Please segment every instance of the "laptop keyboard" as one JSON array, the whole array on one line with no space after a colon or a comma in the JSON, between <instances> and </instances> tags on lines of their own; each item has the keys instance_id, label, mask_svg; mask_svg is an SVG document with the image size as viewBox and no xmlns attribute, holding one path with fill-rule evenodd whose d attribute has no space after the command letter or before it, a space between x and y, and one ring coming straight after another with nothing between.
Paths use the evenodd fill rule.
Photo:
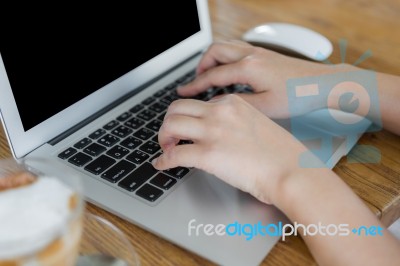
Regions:
<instances>
[{"instance_id":1,"label":"laptop keyboard","mask_svg":"<svg viewBox=\"0 0 400 266\"><path fill-rule=\"evenodd\" d=\"M134 195L149 202L155 202L162 196L170 192L189 172L189 168L181 167L160 171L153 168L151 161L160 155L162 151L158 143L158 133L169 104L180 98L176 91L177 87L193 80L195 76L195 71L191 71L138 104L132 107L88 135L58 154L58 157L90 173L107 181L110 185L117 186L130 195ZM206 101L217 95L236 92L243 93L252 92L250 87L243 85L233 85L222 88L212 88L192 98ZM186 140L180 144L189 144Z\"/></svg>"}]
</instances>

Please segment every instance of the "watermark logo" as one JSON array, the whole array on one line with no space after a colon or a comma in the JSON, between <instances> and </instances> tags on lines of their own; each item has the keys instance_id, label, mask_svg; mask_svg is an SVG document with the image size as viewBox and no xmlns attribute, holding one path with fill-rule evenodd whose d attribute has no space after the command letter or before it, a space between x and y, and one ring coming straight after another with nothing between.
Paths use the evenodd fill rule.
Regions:
<instances>
[{"instance_id":1,"label":"watermark logo","mask_svg":"<svg viewBox=\"0 0 400 266\"><path fill-rule=\"evenodd\" d=\"M380 152L377 148L369 145L356 145L357 141L363 132L372 132L382 130L382 125L378 97L376 73L370 70L359 70L324 75L289 79L287 83L287 89L289 109L291 116L291 130L295 137L302 141L313 141L319 144L301 156L299 164L303 167L321 167L320 163L312 159L314 154L329 167L333 166L335 160L330 160L340 141L344 139L346 144L346 153L353 149L347 158L348 162L378 163L381 157ZM370 56L371 52L367 50L353 65L357 65ZM340 44L342 61L345 59L346 44L343 40ZM322 130L315 130L315 127L322 128ZM320 124L312 124L313 120ZM313 118L318 114L317 121Z\"/></svg>"},{"instance_id":2,"label":"watermark logo","mask_svg":"<svg viewBox=\"0 0 400 266\"><path fill-rule=\"evenodd\" d=\"M348 224L331 224L325 225L320 222L316 224L310 224L306 225L295 222L292 224L284 224L281 222L264 224L260 221L257 223L252 224L248 223L240 223L236 221L226 225L224 224L213 224L209 223L205 224L197 222L195 218L188 222L188 236L193 237L197 237L201 235L208 236L234 236L243 237L248 241L257 236L263 236L280 237L284 242L288 236L296 235L305 236L313 236L317 235L326 236L348 236L351 234L358 236L383 236L383 228L380 226L363 226L352 228L352 230Z\"/></svg>"}]
</instances>

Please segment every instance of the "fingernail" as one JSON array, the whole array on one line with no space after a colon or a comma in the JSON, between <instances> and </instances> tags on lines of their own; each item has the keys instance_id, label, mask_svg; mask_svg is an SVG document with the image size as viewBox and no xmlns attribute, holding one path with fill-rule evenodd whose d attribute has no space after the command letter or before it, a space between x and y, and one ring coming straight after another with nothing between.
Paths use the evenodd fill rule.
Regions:
<instances>
[{"instance_id":1,"label":"fingernail","mask_svg":"<svg viewBox=\"0 0 400 266\"><path fill-rule=\"evenodd\" d=\"M155 165L157 162L158 158L154 158L156 159L153 159L151 163L153 164L151 165Z\"/></svg>"}]
</instances>

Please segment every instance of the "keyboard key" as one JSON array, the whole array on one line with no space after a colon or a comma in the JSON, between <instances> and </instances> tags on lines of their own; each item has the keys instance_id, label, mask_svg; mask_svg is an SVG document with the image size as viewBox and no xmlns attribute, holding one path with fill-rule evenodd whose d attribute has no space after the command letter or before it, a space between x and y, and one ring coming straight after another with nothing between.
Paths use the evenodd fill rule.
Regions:
<instances>
[{"instance_id":1,"label":"keyboard key","mask_svg":"<svg viewBox=\"0 0 400 266\"><path fill-rule=\"evenodd\" d=\"M172 91L171 91L169 95L172 97L175 97L180 98L180 97L177 92L178 91L174 90Z\"/></svg>"},{"instance_id":2,"label":"keyboard key","mask_svg":"<svg viewBox=\"0 0 400 266\"><path fill-rule=\"evenodd\" d=\"M183 83L187 80L188 77L185 75L181 77L176 80L176 83L180 84L179 85Z\"/></svg>"},{"instance_id":3,"label":"keyboard key","mask_svg":"<svg viewBox=\"0 0 400 266\"><path fill-rule=\"evenodd\" d=\"M148 121L157 116L157 113L154 112L149 110L144 110L137 115L137 116L142 119L146 121Z\"/></svg>"},{"instance_id":4,"label":"keyboard key","mask_svg":"<svg viewBox=\"0 0 400 266\"><path fill-rule=\"evenodd\" d=\"M144 142L134 137L130 136L129 136L120 143L123 146L130 149L133 149L139 146Z\"/></svg>"},{"instance_id":5,"label":"keyboard key","mask_svg":"<svg viewBox=\"0 0 400 266\"><path fill-rule=\"evenodd\" d=\"M123 126L119 126L118 128L114 129L111 133L119 137L123 138L127 136L133 132L134 131L130 128Z\"/></svg>"},{"instance_id":6,"label":"keyboard key","mask_svg":"<svg viewBox=\"0 0 400 266\"><path fill-rule=\"evenodd\" d=\"M103 146L96 143L93 143L91 144L83 150L83 151L89 155L96 157L100 154L106 150L107 149Z\"/></svg>"},{"instance_id":7,"label":"keyboard key","mask_svg":"<svg viewBox=\"0 0 400 266\"><path fill-rule=\"evenodd\" d=\"M159 120L163 121L165 116L166 112L165 112L161 114L156 118Z\"/></svg>"},{"instance_id":8,"label":"keyboard key","mask_svg":"<svg viewBox=\"0 0 400 266\"><path fill-rule=\"evenodd\" d=\"M167 105L169 105L174 101L178 99L179 99L179 97L175 95L168 95L164 97L160 100L163 103Z\"/></svg>"},{"instance_id":9,"label":"keyboard key","mask_svg":"<svg viewBox=\"0 0 400 266\"><path fill-rule=\"evenodd\" d=\"M137 118L133 118L129 120L123 124L134 129L138 129L140 127L144 124L146 123L144 121Z\"/></svg>"},{"instance_id":10,"label":"keyboard key","mask_svg":"<svg viewBox=\"0 0 400 266\"><path fill-rule=\"evenodd\" d=\"M178 86L178 84L174 82L170 84L164 88L164 89L168 91L173 90Z\"/></svg>"},{"instance_id":11,"label":"keyboard key","mask_svg":"<svg viewBox=\"0 0 400 266\"><path fill-rule=\"evenodd\" d=\"M117 161L105 155L102 155L96 159L92 162L87 165L84 169L89 172L93 174L98 175L104 171L116 162Z\"/></svg>"},{"instance_id":12,"label":"keyboard key","mask_svg":"<svg viewBox=\"0 0 400 266\"><path fill-rule=\"evenodd\" d=\"M151 185L147 184L144 185L144 186L139 189L136 193L139 196L149 201L153 202L159 198L163 193L163 191Z\"/></svg>"},{"instance_id":13,"label":"keyboard key","mask_svg":"<svg viewBox=\"0 0 400 266\"><path fill-rule=\"evenodd\" d=\"M164 94L168 91L163 89L161 90L157 91L159 92L154 93L154 95L153 96L157 98L159 98L164 95Z\"/></svg>"},{"instance_id":14,"label":"keyboard key","mask_svg":"<svg viewBox=\"0 0 400 266\"><path fill-rule=\"evenodd\" d=\"M153 97L149 97L143 101L142 104L147 105L151 104L152 103L157 99Z\"/></svg>"},{"instance_id":15,"label":"keyboard key","mask_svg":"<svg viewBox=\"0 0 400 266\"><path fill-rule=\"evenodd\" d=\"M84 138L75 144L74 145L75 148L80 149L84 148L86 146L92 142L89 138Z\"/></svg>"},{"instance_id":16,"label":"keyboard key","mask_svg":"<svg viewBox=\"0 0 400 266\"><path fill-rule=\"evenodd\" d=\"M158 143L158 134L156 134L151 140L157 143Z\"/></svg>"},{"instance_id":17,"label":"keyboard key","mask_svg":"<svg viewBox=\"0 0 400 266\"><path fill-rule=\"evenodd\" d=\"M157 113L159 113L166 110L168 107L168 105L158 102L155 103L149 107L149 109Z\"/></svg>"},{"instance_id":18,"label":"keyboard key","mask_svg":"<svg viewBox=\"0 0 400 266\"><path fill-rule=\"evenodd\" d=\"M254 93L254 91L252 87L248 85L239 84L236 84L229 86L234 88L232 93Z\"/></svg>"},{"instance_id":19,"label":"keyboard key","mask_svg":"<svg viewBox=\"0 0 400 266\"><path fill-rule=\"evenodd\" d=\"M110 147L112 146L120 140L118 137L108 134L98 140L98 144L99 143L105 146Z\"/></svg>"},{"instance_id":20,"label":"keyboard key","mask_svg":"<svg viewBox=\"0 0 400 266\"><path fill-rule=\"evenodd\" d=\"M139 150L136 150L134 151L126 157L126 159L137 164L140 164L147 160L150 156L147 154Z\"/></svg>"},{"instance_id":21,"label":"keyboard key","mask_svg":"<svg viewBox=\"0 0 400 266\"><path fill-rule=\"evenodd\" d=\"M177 168L172 168L164 171L164 173L166 173L172 176L173 177L180 179L184 177L190 170L188 168L182 167L175 167Z\"/></svg>"},{"instance_id":22,"label":"keyboard key","mask_svg":"<svg viewBox=\"0 0 400 266\"><path fill-rule=\"evenodd\" d=\"M189 140L180 140L178 143L178 145L193 144L193 141Z\"/></svg>"},{"instance_id":23,"label":"keyboard key","mask_svg":"<svg viewBox=\"0 0 400 266\"><path fill-rule=\"evenodd\" d=\"M158 172L150 163L145 163L131 173L125 178L120 182L117 185L129 191L134 191Z\"/></svg>"},{"instance_id":24,"label":"keyboard key","mask_svg":"<svg viewBox=\"0 0 400 266\"><path fill-rule=\"evenodd\" d=\"M205 101L209 100L211 98L208 93L209 92L206 91L202 92L194 96L193 99L195 99Z\"/></svg>"},{"instance_id":25,"label":"keyboard key","mask_svg":"<svg viewBox=\"0 0 400 266\"><path fill-rule=\"evenodd\" d=\"M111 121L102 127L105 128L103 129L110 130L114 128L118 125L119 125L119 122L114 120L112 121Z\"/></svg>"},{"instance_id":26,"label":"keyboard key","mask_svg":"<svg viewBox=\"0 0 400 266\"><path fill-rule=\"evenodd\" d=\"M113 183L117 182L124 177L136 167L135 165L125 160L122 160L101 175L101 177Z\"/></svg>"},{"instance_id":27,"label":"keyboard key","mask_svg":"<svg viewBox=\"0 0 400 266\"><path fill-rule=\"evenodd\" d=\"M97 139L106 133L107 132L103 129L99 129L95 131L89 135L89 138L93 139L93 140Z\"/></svg>"},{"instance_id":28,"label":"keyboard key","mask_svg":"<svg viewBox=\"0 0 400 266\"><path fill-rule=\"evenodd\" d=\"M155 133L153 131L146 128L141 128L141 129L134 133L133 136L140 138L138 139L146 140L153 136Z\"/></svg>"},{"instance_id":29,"label":"keyboard key","mask_svg":"<svg viewBox=\"0 0 400 266\"><path fill-rule=\"evenodd\" d=\"M161 149L158 143L150 141L148 141L139 148L140 150L152 155L153 154L154 154Z\"/></svg>"},{"instance_id":30,"label":"keyboard key","mask_svg":"<svg viewBox=\"0 0 400 266\"><path fill-rule=\"evenodd\" d=\"M158 132L162 124L162 121L158 120L154 120L152 121L146 125L146 127L155 131Z\"/></svg>"},{"instance_id":31,"label":"keyboard key","mask_svg":"<svg viewBox=\"0 0 400 266\"><path fill-rule=\"evenodd\" d=\"M187 78L191 80L195 80L194 79L196 76L196 70L191 70L193 71L189 71L186 75Z\"/></svg>"},{"instance_id":32,"label":"keyboard key","mask_svg":"<svg viewBox=\"0 0 400 266\"><path fill-rule=\"evenodd\" d=\"M120 159L122 158L130 152L128 149L121 147L123 146L116 145L108 151L107 152L106 154L116 159Z\"/></svg>"},{"instance_id":33,"label":"keyboard key","mask_svg":"<svg viewBox=\"0 0 400 266\"><path fill-rule=\"evenodd\" d=\"M130 109L129 111L132 113L136 113L143 109L144 107L145 106L141 104L137 104L137 105Z\"/></svg>"},{"instance_id":34,"label":"keyboard key","mask_svg":"<svg viewBox=\"0 0 400 266\"><path fill-rule=\"evenodd\" d=\"M124 112L124 113L117 117L116 119L121 122L126 121L130 116L131 118L132 114L128 112Z\"/></svg>"},{"instance_id":35,"label":"keyboard key","mask_svg":"<svg viewBox=\"0 0 400 266\"><path fill-rule=\"evenodd\" d=\"M83 153L80 152L71 157L68 161L69 162L79 167L83 166L84 165L93 159L92 158L92 157Z\"/></svg>"},{"instance_id":36,"label":"keyboard key","mask_svg":"<svg viewBox=\"0 0 400 266\"><path fill-rule=\"evenodd\" d=\"M221 95L228 94L227 89L226 91L225 87L219 87L221 88L216 88L214 93L214 97L215 96Z\"/></svg>"},{"instance_id":37,"label":"keyboard key","mask_svg":"<svg viewBox=\"0 0 400 266\"><path fill-rule=\"evenodd\" d=\"M71 147L67 149L62 152L63 153L58 154L58 157L62 159L66 159L68 158L77 152L77 150Z\"/></svg>"},{"instance_id":38,"label":"keyboard key","mask_svg":"<svg viewBox=\"0 0 400 266\"><path fill-rule=\"evenodd\" d=\"M177 183L176 179L173 178L166 175L162 173L158 173L150 182L150 183L158 187L166 190L170 189L173 185Z\"/></svg>"}]
</instances>

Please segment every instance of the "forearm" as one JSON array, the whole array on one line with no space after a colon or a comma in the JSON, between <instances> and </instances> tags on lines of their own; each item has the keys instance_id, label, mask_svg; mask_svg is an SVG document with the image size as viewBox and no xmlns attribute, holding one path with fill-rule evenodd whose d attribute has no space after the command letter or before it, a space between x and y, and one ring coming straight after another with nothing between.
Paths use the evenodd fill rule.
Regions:
<instances>
[{"instance_id":1,"label":"forearm","mask_svg":"<svg viewBox=\"0 0 400 266\"><path fill-rule=\"evenodd\" d=\"M382 73L378 73L377 78L378 83L379 101L381 113L382 124L384 128L400 136L400 77L392 75Z\"/></svg>"},{"instance_id":2,"label":"forearm","mask_svg":"<svg viewBox=\"0 0 400 266\"><path fill-rule=\"evenodd\" d=\"M400 136L400 77L379 72L375 72L376 76L377 88L369 88L373 90L376 90L378 99L370 98L375 96L374 92L373 95L365 94L350 86L347 88L348 92L352 92L356 94L355 97L359 100L360 106L356 111L357 115L365 116L373 122L380 125L387 130ZM340 64L330 68L330 74L337 72L350 72L362 70L361 68L345 64ZM338 94L331 94L332 99L328 103L328 108L339 108L338 103L343 93L343 90L338 90ZM326 67L321 67L321 74L326 73ZM379 111L368 112L371 108L375 108L377 107Z\"/></svg>"},{"instance_id":3,"label":"forearm","mask_svg":"<svg viewBox=\"0 0 400 266\"><path fill-rule=\"evenodd\" d=\"M330 233L335 233L335 225L337 229L340 224L347 224L348 234L340 235L341 230L332 236L327 235L326 228L320 234L303 236L304 232L300 229L300 233L310 249L312 254L320 265L386 265L397 264L400 260L400 246L396 239L388 232L362 201L338 176L328 169L300 169L293 175L285 180L274 202L288 217L292 221L306 226L312 224L326 226L330 225ZM377 236L365 236L365 230L360 230L361 236L350 231L361 226L380 228L383 235L379 235L376 230Z\"/></svg>"}]
</instances>

